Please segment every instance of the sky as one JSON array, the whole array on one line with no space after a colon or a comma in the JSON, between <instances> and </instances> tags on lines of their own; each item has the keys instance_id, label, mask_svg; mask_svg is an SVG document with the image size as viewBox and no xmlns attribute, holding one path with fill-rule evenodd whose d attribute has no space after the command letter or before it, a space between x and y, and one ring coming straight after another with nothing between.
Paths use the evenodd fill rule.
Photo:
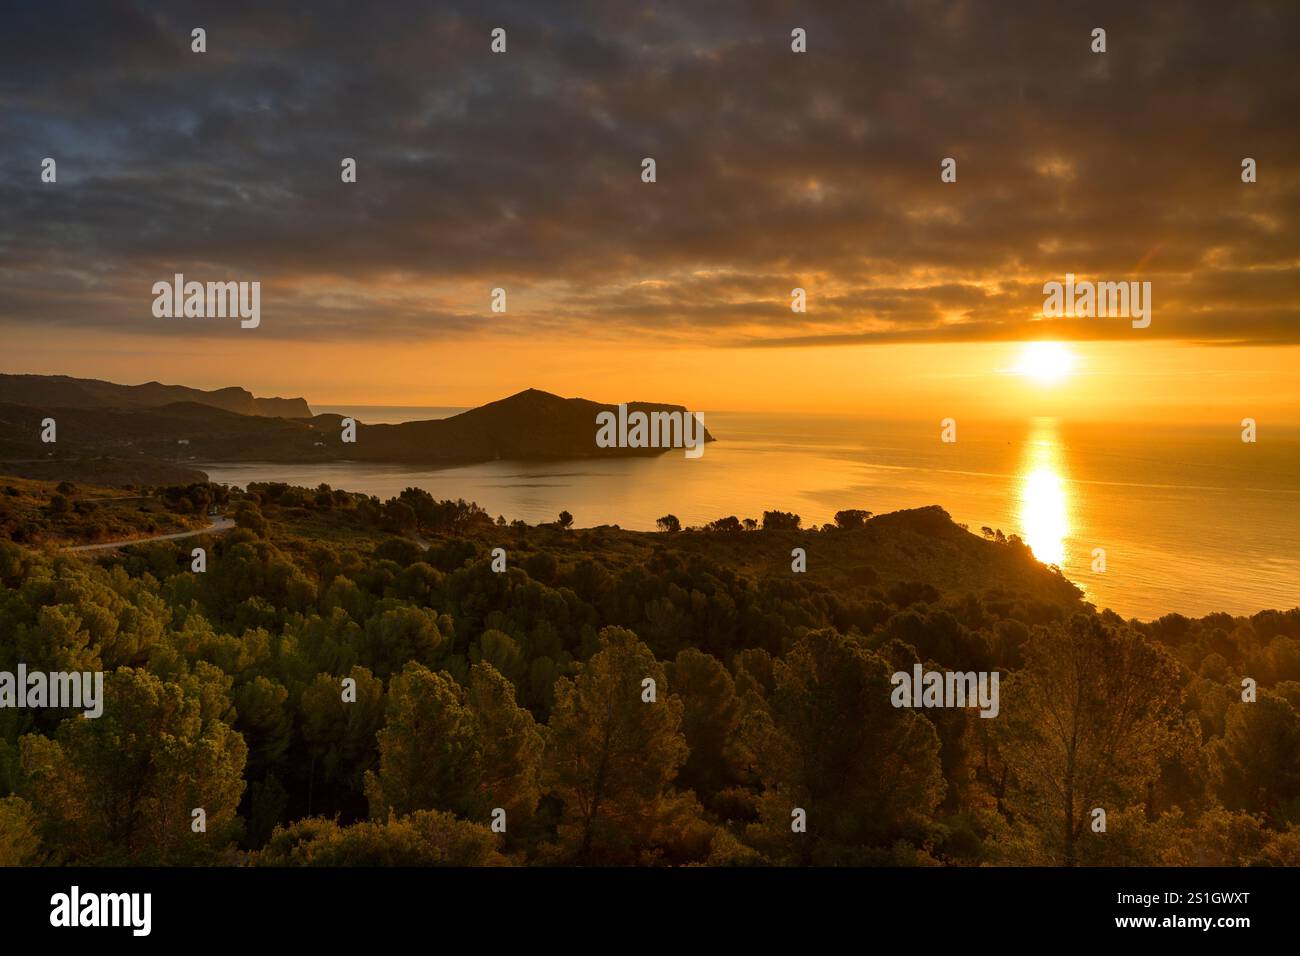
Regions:
<instances>
[{"instance_id":1,"label":"sky","mask_svg":"<svg viewBox=\"0 0 1300 956\"><path fill-rule=\"evenodd\" d=\"M329 404L475 405L530 387L605 401L671 401L697 408L844 412L917 418L953 414L1234 422L1244 416L1300 424L1300 242L1299 5L1292 2L1120 3L417 3L105 2L6 4L0 24L0 370L247 389ZM261 323L251 330L228 318L156 318L152 285L178 273L197 281L260 281ZM1151 326L1137 329L1125 318L1045 318L1043 285L1070 273L1082 280L1151 282ZM356 183L341 182L342 158L357 160ZM41 182L43 158L57 160L57 182ZM806 30L807 53L791 51L792 29ZM207 52L191 52L193 28L206 30ZM492 312L492 289L506 289L507 312ZM491 52L491 31L506 30L506 53ZM806 312L791 311L793 288L806 289ZM1256 183L1241 182L1245 157L1256 160ZM656 182L642 182L643 158L656 160ZM956 160L956 182L941 181L943 159ZM1106 29L1106 53L1092 52L1095 27Z\"/></svg>"}]
</instances>

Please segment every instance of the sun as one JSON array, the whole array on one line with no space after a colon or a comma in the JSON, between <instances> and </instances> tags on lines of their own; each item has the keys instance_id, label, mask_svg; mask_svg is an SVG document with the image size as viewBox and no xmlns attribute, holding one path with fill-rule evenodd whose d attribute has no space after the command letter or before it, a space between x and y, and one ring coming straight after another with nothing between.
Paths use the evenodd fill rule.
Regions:
<instances>
[{"instance_id":1,"label":"sun","mask_svg":"<svg viewBox=\"0 0 1300 956\"><path fill-rule=\"evenodd\" d=\"M1013 371L1042 385L1053 385L1059 383L1069 376L1075 363L1075 356L1068 346L1060 342L1046 341L1036 341L1025 344L1018 362Z\"/></svg>"}]
</instances>

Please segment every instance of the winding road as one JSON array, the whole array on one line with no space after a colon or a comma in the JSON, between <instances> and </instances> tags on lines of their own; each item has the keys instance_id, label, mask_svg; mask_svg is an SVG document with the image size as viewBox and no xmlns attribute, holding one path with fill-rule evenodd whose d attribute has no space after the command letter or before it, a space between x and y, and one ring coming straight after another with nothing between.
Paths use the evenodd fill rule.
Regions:
<instances>
[{"instance_id":1,"label":"winding road","mask_svg":"<svg viewBox=\"0 0 1300 956\"><path fill-rule=\"evenodd\" d=\"M219 533L233 529L236 525L235 519L219 516L205 528L145 538L66 547L62 548L62 552L85 552L107 550L153 542L182 539L210 533Z\"/></svg>"}]
</instances>

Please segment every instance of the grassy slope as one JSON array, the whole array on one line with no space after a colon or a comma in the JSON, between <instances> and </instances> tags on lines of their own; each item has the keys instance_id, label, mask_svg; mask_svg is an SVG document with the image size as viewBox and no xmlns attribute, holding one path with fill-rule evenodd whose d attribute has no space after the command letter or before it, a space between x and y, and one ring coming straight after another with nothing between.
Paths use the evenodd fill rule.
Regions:
<instances>
[{"instance_id":1,"label":"grassy slope","mask_svg":"<svg viewBox=\"0 0 1300 956\"><path fill-rule=\"evenodd\" d=\"M79 484L69 497L70 509L65 515L51 515L48 508L51 499L56 493L56 482L0 475L0 537L18 540L23 536L14 534L17 528L36 529L36 539L23 541L28 544L74 545L166 534L205 526L208 520L205 516L185 516L166 511L157 500L133 500L138 492L123 489ZM74 509L78 502L86 502L87 512L81 515Z\"/></svg>"}]
</instances>

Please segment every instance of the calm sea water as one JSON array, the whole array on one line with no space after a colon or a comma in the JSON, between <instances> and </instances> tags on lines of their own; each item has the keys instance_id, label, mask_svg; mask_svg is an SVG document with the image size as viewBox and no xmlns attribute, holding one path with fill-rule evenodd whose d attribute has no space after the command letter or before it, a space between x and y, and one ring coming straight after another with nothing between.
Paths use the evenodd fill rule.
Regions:
<instances>
[{"instance_id":1,"label":"calm sea water","mask_svg":"<svg viewBox=\"0 0 1300 956\"><path fill-rule=\"evenodd\" d=\"M1096 603L1145 620L1172 611L1194 616L1219 610L1237 614L1300 605L1300 433L1265 430L1256 444L1242 443L1236 423L1192 428L1078 425L1050 419L995 425L962 420L956 444L941 443L938 423L885 423L847 418L717 412L706 415L716 441L695 461L674 450L652 459L549 462L493 462L438 470L360 463L314 465L202 464L214 481L238 484L274 480L309 486L321 484L388 498L410 485L425 488L436 497L473 499L494 515L534 522L550 520L567 508L579 527L613 523L629 529L653 529L657 517L672 512L687 526L729 515L760 518L763 510L795 511L808 527L831 521L836 510L853 507L882 512L937 503L975 532L985 525L1022 536L1042 561L1056 564ZM350 414L365 422L391 422L453 415L457 409L353 407L316 409ZM1095 548L1105 549L1106 573L1092 571Z\"/></svg>"}]
</instances>

